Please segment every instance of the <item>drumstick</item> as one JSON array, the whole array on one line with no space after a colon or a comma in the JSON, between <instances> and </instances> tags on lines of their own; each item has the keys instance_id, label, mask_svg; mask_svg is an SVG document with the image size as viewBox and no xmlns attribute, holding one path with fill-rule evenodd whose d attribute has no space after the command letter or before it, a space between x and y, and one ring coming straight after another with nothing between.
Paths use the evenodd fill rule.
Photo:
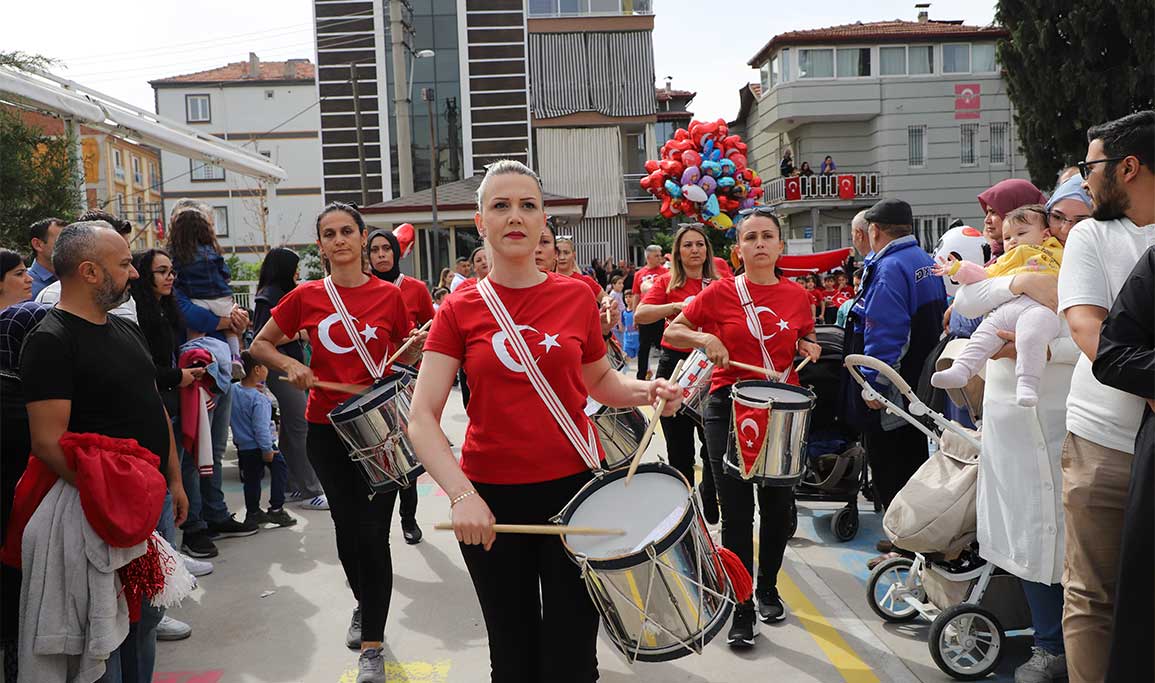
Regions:
<instances>
[{"instance_id":1,"label":"drumstick","mask_svg":"<svg viewBox=\"0 0 1155 683\"><path fill-rule=\"evenodd\" d=\"M404 353L417 337L415 335L401 345L398 349L385 363L386 367L390 365L394 362ZM432 320L428 321L418 329L418 333L425 332L430 327Z\"/></svg>"},{"instance_id":2,"label":"drumstick","mask_svg":"<svg viewBox=\"0 0 1155 683\"><path fill-rule=\"evenodd\" d=\"M520 524L493 524L493 530L498 533L511 533L545 535L604 535L621 536L626 534L626 530L618 529L609 529L573 526ZM435 523L435 529L451 531L454 529L453 524L448 522Z\"/></svg>"},{"instance_id":3,"label":"drumstick","mask_svg":"<svg viewBox=\"0 0 1155 683\"><path fill-rule=\"evenodd\" d=\"M775 373L770 369L736 361L730 360L729 365L742 369L766 375L774 375ZM808 356L793 369L797 372L807 365L810 361Z\"/></svg>"},{"instance_id":4,"label":"drumstick","mask_svg":"<svg viewBox=\"0 0 1155 683\"><path fill-rule=\"evenodd\" d=\"M641 458L651 439L654 431L665 408L667 401L665 398L660 398L654 413L649 422L631 462L625 481L625 486L629 485L640 463ZM672 379L680 376L684 359L677 363L671 375Z\"/></svg>"},{"instance_id":5,"label":"drumstick","mask_svg":"<svg viewBox=\"0 0 1155 683\"><path fill-rule=\"evenodd\" d=\"M336 391L354 395L363 393L372 387L365 385L351 384L318 380L314 380L313 386L332 391ZM289 377L282 375L277 375L279 379L286 382L290 382Z\"/></svg>"}]
</instances>

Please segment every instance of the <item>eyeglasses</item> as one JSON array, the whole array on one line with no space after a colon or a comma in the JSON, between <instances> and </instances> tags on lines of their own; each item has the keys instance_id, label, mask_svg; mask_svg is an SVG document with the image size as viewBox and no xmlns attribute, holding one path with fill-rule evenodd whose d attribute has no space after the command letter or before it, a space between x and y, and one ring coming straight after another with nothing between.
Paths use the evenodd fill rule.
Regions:
<instances>
[{"instance_id":1,"label":"eyeglasses","mask_svg":"<svg viewBox=\"0 0 1155 683\"><path fill-rule=\"evenodd\" d=\"M1053 210L1047 214L1048 222L1068 226L1073 226L1089 217L1088 215L1078 215L1073 217L1069 217L1058 211Z\"/></svg>"},{"instance_id":2,"label":"eyeglasses","mask_svg":"<svg viewBox=\"0 0 1155 683\"><path fill-rule=\"evenodd\" d=\"M1102 163L1117 162L1126 159L1127 155L1121 157L1107 158L1088 161L1080 161L1076 163L1078 169L1082 178L1087 179L1092 171L1091 166Z\"/></svg>"},{"instance_id":3,"label":"eyeglasses","mask_svg":"<svg viewBox=\"0 0 1155 683\"><path fill-rule=\"evenodd\" d=\"M153 274L159 276L163 279L174 278L176 277L176 273L173 269L169 268L161 268L152 271Z\"/></svg>"},{"instance_id":4,"label":"eyeglasses","mask_svg":"<svg viewBox=\"0 0 1155 683\"><path fill-rule=\"evenodd\" d=\"M759 205L740 210L738 213L739 217L744 218L751 215L768 216L774 216L775 214L773 207L763 205Z\"/></svg>"}]
</instances>

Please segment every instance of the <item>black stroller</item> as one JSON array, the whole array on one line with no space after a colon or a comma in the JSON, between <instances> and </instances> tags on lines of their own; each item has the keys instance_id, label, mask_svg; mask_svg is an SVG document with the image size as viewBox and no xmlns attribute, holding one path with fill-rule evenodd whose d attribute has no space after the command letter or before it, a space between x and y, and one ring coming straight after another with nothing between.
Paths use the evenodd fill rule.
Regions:
<instances>
[{"instance_id":1,"label":"black stroller","mask_svg":"<svg viewBox=\"0 0 1155 683\"><path fill-rule=\"evenodd\" d=\"M855 537L859 528L858 496L860 491L870 493L865 451L859 443L859 436L841 420L839 401L843 360L843 329L832 325L818 325L815 330L822 352L819 360L804 367L799 371L800 384L815 393L817 401L811 415L806 457L801 478L795 489L795 500L847 503L844 507L836 511L830 520L832 533L840 541L849 541ZM791 536L797 528L797 508L792 516Z\"/></svg>"}]
</instances>

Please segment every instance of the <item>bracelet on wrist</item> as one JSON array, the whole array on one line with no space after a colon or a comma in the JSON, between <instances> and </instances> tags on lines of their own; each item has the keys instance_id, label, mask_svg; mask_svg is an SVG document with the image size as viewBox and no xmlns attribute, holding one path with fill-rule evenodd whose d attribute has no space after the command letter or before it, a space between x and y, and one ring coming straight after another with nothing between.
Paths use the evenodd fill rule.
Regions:
<instances>
[{"instance_id":1,"label":"bracelet on wrist","mask_svg":"<svg viewBox=\"0 0 1155 683\"><path fill-rule=\"evenodd\" d=\"M460 502L466 498L473 495L477 493L475 489L470 489L456 496L451 499L450 504L451 510Z\"/></svg>"}]
</instances>

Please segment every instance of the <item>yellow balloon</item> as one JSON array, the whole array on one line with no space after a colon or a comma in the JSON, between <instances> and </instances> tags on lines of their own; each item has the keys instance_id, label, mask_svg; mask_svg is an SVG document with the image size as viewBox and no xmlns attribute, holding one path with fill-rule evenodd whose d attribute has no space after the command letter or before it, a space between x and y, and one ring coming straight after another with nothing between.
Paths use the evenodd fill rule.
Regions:
<instances>
[{"instance_id":1,"label":"yellow balloon","mask_svg":"<svg viewBox=\"0 0 1155 683\"><path fill-rule=\"evenodd\" d=\"M720 213L710 219L711 223L720 229L727 229L733 226L733 223L731 219L727 214Z\"/></svg>"}]
</instances>

